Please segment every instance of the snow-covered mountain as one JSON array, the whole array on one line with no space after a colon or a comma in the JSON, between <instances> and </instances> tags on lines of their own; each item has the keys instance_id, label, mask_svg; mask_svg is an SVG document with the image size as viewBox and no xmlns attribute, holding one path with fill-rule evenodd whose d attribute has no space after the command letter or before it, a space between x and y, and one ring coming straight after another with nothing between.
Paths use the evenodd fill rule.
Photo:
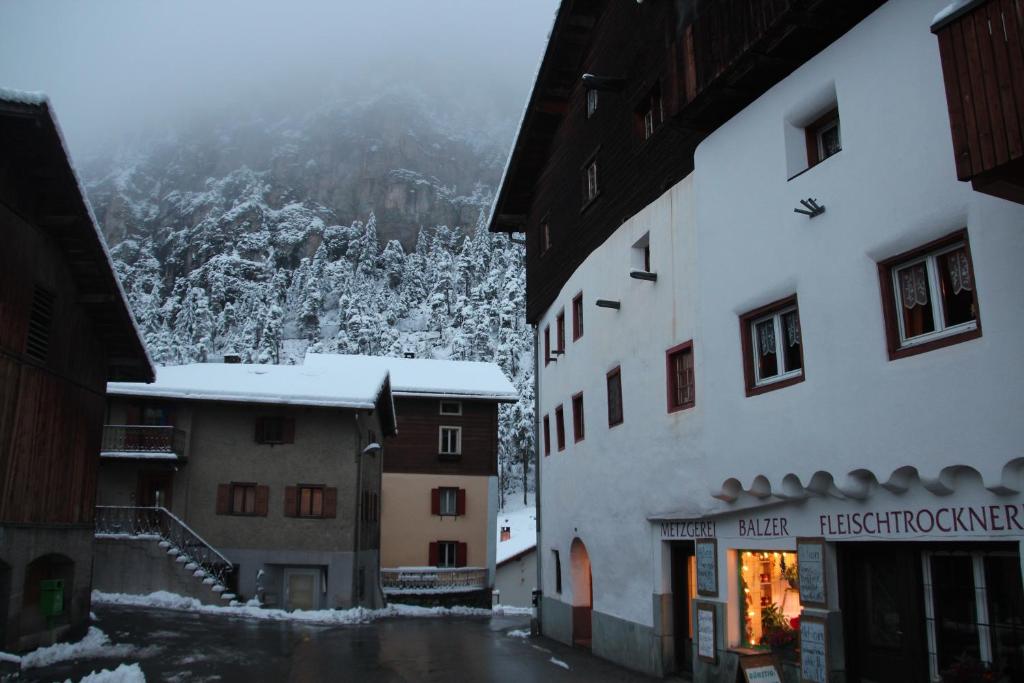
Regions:
<instances>
[{"instance_id":1,"label":"snow-covered mountain","mask_svg":"<svg viewBox=\"0 0 1024 683\"><path fill-rule=\"evenodd\" d=\"M275 116L259 111L170 133L162 139L89 161L83 168L87 192L110 245L116 267L156 363L167 364L214 360L230 350L255 363L298 363L307 348L324 351L497 361L516 384L522 397L519 403L501 408L500 464L504 490L513 490L522 479L522 452L533 452L532 334L524 318L525 278L522 247L486 231L485 222L514 122L480 109L442 109L422 95L403 89L352 101L338 99L301 113Z\"/></svg>"}]
</instances>

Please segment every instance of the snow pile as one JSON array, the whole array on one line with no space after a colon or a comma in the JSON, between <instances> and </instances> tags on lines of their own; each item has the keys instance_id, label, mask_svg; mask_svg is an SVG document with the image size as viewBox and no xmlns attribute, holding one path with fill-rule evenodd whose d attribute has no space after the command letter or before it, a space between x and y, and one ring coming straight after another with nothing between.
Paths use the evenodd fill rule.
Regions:
<instances>
[{"instance_id":1,"label":"snow pile","mask_svg":"<svg viewBox=\"0 0 1024 683\"><path fill-rule=\"evenodd\" d=\"M505 510L499 511L497 518L497 536L499 540L496 551L496 564L500 565L519 554L536 546L536 507L531 505L514 509L512 505L508 505ZM511 535L508 540L502 540L502 527L509 527Z\"/></svg>"},{"instance_id":2,"label":"snow pile","mask_svg":"<svg viewBox=\"0 0 1024 683\"><path fill-rule=\"evenodd\" d=\"M525 639L530 637L530 629L518 629L516 630L511 630L506 634L508 637Z\"/></svg>"},{"instance_id":3,"label":"snow pile","mask_svg":"<svg viewBox=\"0 0 1024 683\"><path fill-rule=\"evenodd\" d=\"M556 658L552 656L549 661L554 664L567 670L571 669L568 664L562 660Z\"/></svg>"},{"instance_id":4,"label":"snow pile","mask_svg":"<svg viewBox=\"0 0 1024 683\"><path fill-rule=\"evenodd\" d=\"M158 591L145 596L93 591L92 600L95 604L147 607L274 621L289 621L330 625L363 624L379 619L391 617L422 617L515 615L530 614L530 609L506 606L489 609L456 606L452 607L424 607L412 605L392 604L382 609L372 610L360 607L348 609L302 610L291 611L260 607L253 599L244 604L236 602L226 606L204 604L196 599L164 591Z\"/></svg>"},{"instance_id":5,"label":"snow pile","mask_svg":"<svg viewBox=\"0 0 1024 683\"><path fill-rule=\"evenodd\" d=\"M98 672L94 671L81 679L79 683L145 683L146 678L138 664L122 664L113 670L104 669ZM70 678L64 683L71 683Z\"/></svg>"},{"instance_id":6,"label":"snow pile","mask_svg":"<svg viewBox=\"0 0 1024 683\"><path fill-rule=\"evenodd\" d=\"M492 612L494 615L505 616L530 616L533 612L532 607L526 607L500 604L492 607Z\"/></svg>"},{"instance_id":7,"label":"snow pile","mask_svg":"<svg viewBox=\"0 0 1024 683\"><path fill-rule=\"evenodd\" d=\"M117 645L113 644L108 636L98 628L92 625L82 640L75 643L59 643L35 650L21 657L20 662L22 669L48 666L59 662L71 660L102 657L107 658L123 658L135 652L136 648L127 644Z\"/></svg>"}]
</instances>

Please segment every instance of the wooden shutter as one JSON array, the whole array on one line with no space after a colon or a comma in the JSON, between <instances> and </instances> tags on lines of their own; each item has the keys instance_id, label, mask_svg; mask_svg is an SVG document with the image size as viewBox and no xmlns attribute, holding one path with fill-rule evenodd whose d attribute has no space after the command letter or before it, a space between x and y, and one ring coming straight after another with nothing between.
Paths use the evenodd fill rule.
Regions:
<instances>
[{"instance_id":1,"label":"wooden shutter","mask_svg":"<svg viewBox=\"0 0 1024 683\"><path fill-rule=\"evenodd\" d=\"M269 487L258 485L255 489L254 514L261 516L267 516L268 512L269 494Z\"/></svg>"},{"instance_id":2,"label":"wooden shutter","mask_svg":"<svg viewBox=\"0 0 1024 683\"><path fill-rule=\"evenodd\" d=\"M292 418L286 418L282 420L283 424L282 429L282 443L294 443L295 439L295 420Z\"/></svg>"},{"instance_id":3,"label":"wooden shutter","mask_svg":"<svg viewBox=\"0 0 1024 683\"><path fill-rule=\"evenodd\" d=\"M456 515L466 515L466 490L461 488L457 489L457 498Z\"/></svg>"},{"instance_id":4,"label":"wooden shutter","mask_svg":"<svg viewBox=\"0 0 1024 683\"><path fill-rule=\"evenodd\" d=\"M258 443L265 443L265 418L257 418L255 422L255 431L254 440Z\"/></svg>"},{"instance_id":5,"label":"wooden shutter","mask_svg":"<svg viewBox=\"0 0 1024 683\"><path fill-rule=\"evenodd\" d=\"M439 563L439 550L437 542L429 542L429 555L428 566L436 567Z\"/></svg>"},{"instance_id":6,"label":"wooden shutter","mask_svg":"<svg viewBox=\"0 0 1024 683\"><path fill-rule=\"evenodd\" d=\"M230 484L219 484L217 488L216 507L216 514L221 515L230 514Z\"/></svg>"},{"instance_id":7,"label":"wooden shutter","mask_svg":"<svg viewBox=\"0 0 1024 683\"><path fill-rule=\"evenodd\" d=\"M433 488L431 491L431 515L440 515L440 488Z\"/></svg>"},{"instance_id":8,"label":"wooden shutter","mask_svg":"<svg viewBox=\"0 0 1024 683\"><path fill-rule=\"evenodd\" d=\"M456 549L456 567L465 567L467 564L467 560L468 548L467 543L459 542Z\"/></svg>"},{"instance_id":9,"label":"wooden shutter","mask_svg":"<svg viewBox=\"0 0 1024 683\"><path fill-rule=\"evenodd\" d=\"M298 502L297 487L290 486L285 487L284 508L284 516L289 517L295 517L298 513Z\"/></svg>"},{"instance_id":10,"label":"wooden shutter","mask_svg":"<svg viewBox=\"0 0 1024 683\"><path fill-rule=\"evenodd\" d=\"M337 514L337 495L338 489L334 487L325 487L323 490L323 512L322 516L325 518L336 518Z\"/></svg>"}]
</instances>

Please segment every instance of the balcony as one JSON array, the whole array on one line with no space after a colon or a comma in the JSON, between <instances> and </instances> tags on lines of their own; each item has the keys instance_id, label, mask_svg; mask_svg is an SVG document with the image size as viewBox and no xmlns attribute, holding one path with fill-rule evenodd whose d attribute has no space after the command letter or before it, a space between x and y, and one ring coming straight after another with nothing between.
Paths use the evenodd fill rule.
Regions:
<instances>
[{"instance_id":1,"label":"balcony","mask_svg":"<svg viewBox=\"0 0 1024 683\"><path fill-rule=\"evenodd\" d=\"M975 0L955 3L937 16L931 28L937 37L948 106L957 175L960 181L971 181L974 190L1019 203L1024 203L1024 38L1024 8L1018 0Z\"/></svg>"},{"instance_id":2,"label":"balcony","mask_svg":"<svg viewBox=\"0 0 1024 683\"><path fill-rule=\"evenodd\" d=\"M400 568L381 569L381 585L384 593L389 596L406 595L430 595L473 592L487 589L488 569L478 567L450 568L426 567L398 567Z\"/></svg>"},{"instance_id":3,"label":"balcony","mask_svg":"<svg viewBox=\"0 0 1024 683\"><path fill-rule=\"evenodd\" d=\"M101 452L101 457L111 459L157 460L177 461L185 458L186 432L171 426L124 425L104 425Z\"/></svg>"}]
</instances>

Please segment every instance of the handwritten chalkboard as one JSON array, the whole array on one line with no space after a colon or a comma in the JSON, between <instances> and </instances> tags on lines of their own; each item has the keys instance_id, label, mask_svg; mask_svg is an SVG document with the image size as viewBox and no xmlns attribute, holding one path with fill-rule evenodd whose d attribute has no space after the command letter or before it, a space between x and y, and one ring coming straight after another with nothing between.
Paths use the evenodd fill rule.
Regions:
<instances>
[{"instance_id":1,"label":"handwritten chalkboard","mask_svg":"<svg viewBox=\"0 0 1024 683\"><path fill-rule=\"evenodd\" d=\"M800 624L800 640L801 680L807 683L828 683L829 666L827 640L827 626L823 619L802 614Z\"/></svg>"},{"instance_id":2,"label":"handwritten chalkboard","mask_svg":"<svg viewBox=\"0 0 1024 683\"><path fill-rule=\"evenodd\" d=\"M699 659L706 662L715 663L717 659L716 624L716 614L714 606L706 603L696 603L697 623L697 654Z\"/></svg>"},{"instance_id":3,"label":"handwritten chalkboard","mask_svg":"<svg viewBox=\"0 0 1024 683\"><path fill-rule=\"evenodd\" d=\"M825 564L825 544L824 539L804 538L797 538L797 557L800 599L803 607L827 608L827 601Z\"/></svg>"},{"instance_id":4,"label":"handwritten chalkboard","mask_svg":"<svg viewBox=\"0 0 1024 683\"><path fill-rule=\"evenodd\" d=\"M696 572L697 594L708 597L718 597L717 541L713 539L701 539L696 541Z\"/></svg>"}]
</instances>

